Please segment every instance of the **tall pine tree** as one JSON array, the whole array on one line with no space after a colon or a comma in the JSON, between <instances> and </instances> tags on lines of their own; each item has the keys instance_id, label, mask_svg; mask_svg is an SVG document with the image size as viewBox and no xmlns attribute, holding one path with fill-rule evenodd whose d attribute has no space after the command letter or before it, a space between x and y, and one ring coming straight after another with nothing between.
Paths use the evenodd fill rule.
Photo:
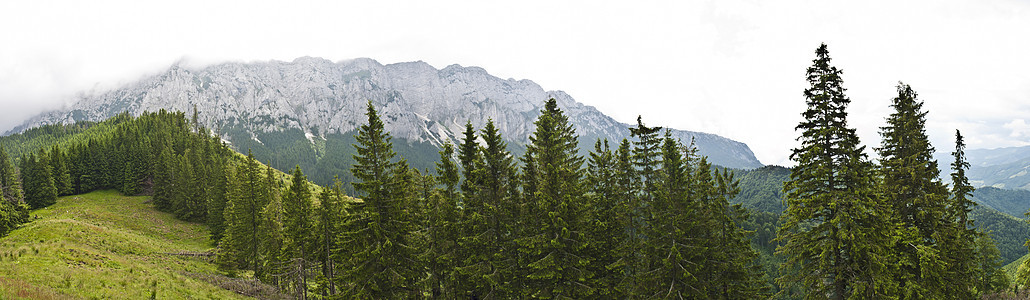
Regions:
<instances>
[{"instance_id":1,"label":"tall pine tree","mask_svg":"<svg viewBox=\"0 0 1030 300\"><path fill-rule=\"evenodd\" d=\"M267 188L263 183L264 177L261 173L260 164L254 159L253 154L248 151L248 156L244 163L238 166L232 185L230 197L224 212L224 217L226 224L225 234L220 243L219 261L221 266L230 270L238 268L254 270L256 274L260 274L259 261L261 235L260 228L262 211L267 205L269 197Z\"/></svg>"},{"instance_id":2,"label":"tall pine tree","mask_svg":"<svg viewBox=\"0 0 1030 300\"><path fill-rule=\"evenodd\" d=\"M882 145L876 149L880 156L881 193L893 210L893 217L901 222L903 226L899 230L901 237L893 246L898 259L899 272L895 276L904 298L919 299L944 297L946 288L962 284L968 280L950 283L945 273L949 271L947 256L941 250L949 230L953 228L951 222L945 218L948 199L948 190L938 179L939 171L933 156L934 151L925 132L926 112L922 110L923 102L916 99L917 95L910 86L900 83L897 88L898 94L892 101L892 108L896 109L887 119L887 126L881 127Z\"/></svg>"},{"instance_id":3,"label":"tall pine tree","mask_svg":"<svg viewBox=\"0 0 1030 300\"><path fill-rule=\"evenodd\" d=\"M459 221L458 216L458 193L460 177L457 165L453 159L455 152L453 144L446 142L440 152L440 160L436 165L436 181L441 185L436 192L428 210L429 218L427 228L427 234L428 246L423 254L428 270L427 284L432 298L458 298L457 289L456 267L461 264L458 260Z\"/></svg>"},{"instance_id":4,"label":"tall pine tree","mask_svg":"<svg viewBox=\"0 0 1030 300\"><path fill-rule=\"evenodd\" d=\"M850 102L842 85L841 71L832 66L827 48L824 43L816 51L817 57L807 71L807 79L810 85L804 92L808 108L803 114L804 120L795 129L802 131L800 138L801 147L793 149L790 158L798 164L791 171L790 179L784 184L785 200L788 206L781 219L782 223L777 239L785 244L776 251L787 258L782 268L784 275L777 280L783 286L800 286L810 295L824 295L834 299L854 298L881 298L896 294L896 284L891 274L890 249L894 244L893 231L897 224L890 219L889 207L875 195L874 168L865 155L855 130L847 127L847 106Z\"/></svg>"},{"instance_id":5,"label":"tall pine tree","mask_svg":"<svg viewBox=\"0 0 1030 300\"><path fill-rule=\"evenodd\" d=\"M355 137L358 143L355 147L358 153L353 157L357 163L351 167L351 172L358 181L353 183L363 202L352 206L346 221L342 239L348 257L341 262L337 285L345 298L365 298L388 299L416 297L415 280L423 274L415 249L408 238L412 228L405 211L406 202L402 194L406 188L401 175L408 172L404 161L393 161L396 154L392 148L391 136L386 131L373 105L369 102L367 108L368 124L362 125Z\"/></svg>"},{"instance_id":6,"label":"tall pine tree","mask_svg":"<svg viewBox=\"0 0 1030 300\"><path fill-rule=\"evenodd\" d=\"M639 170L642 185L641 196L645 203L652 201L658 192L659 178L660 174L657 170L660 168L662 152L661 147L663 140L658 135L662 127L648 127L643 124L642 117L638 116L637 122L637 126L629 128L632 137L636 137L639 140L634 144L633 153L633 163Z\"/></svg>"},{"instance_id":7,"label":"tall pine tree","mask_svg":"<svg viewBox=\"0 0 1030 300\"><path fill-rule=\"evenodd\" d=\"M6 150L1 144L0 147L0 199L5 199L12 202L23 202L23 192L21 183L17 171L12 163Z\"/></svg>"},{"instance_id":8,"label":"tall pine tree","mask_svg":"<svg viewBox=\"0 0 1030 300\"><path fill-rule=\"evenodd\" d=\"M20 224L28 221L28 209L23 200L21 184L18 180L17 172L12 164L4 147L0 144L0 237L5 235Z\"/></svg>"},{"instance_id":9,"label":"tall pine tree","mask_svg":"<svg viewBox=\"0 0 1030 300\"><path fill-rule=\"evenodd\" d=\"M462 266L458 269L469 283L470 297L477 298L510 298L509 293L518 291L513 289L501 289L509 286L513 275L516 255L509 227L513 225L511 217L513 213L513 185L516 184L513 158L494 123L491 119L482 131L482 138L485 145L479 147L478 155L463 156L480 157L472 159L474 168L469 176L476 179L472 182L474 190L465 198L462 209L464 216L460 226L465 231L458 243L464 251Z\"/></svg>"},{"instance_id":10,"label":"tall pine tree","mask_svg":"<svg viewBox=\"0 0 1030 300\"><path fill-rule=\"evenodd\" d=\"M228 199L230 184L229 178L232 178L231 172L232 170L220 164L211 166L212 174L211 173L212 186L207 197L207 224L213 240L217 242L221 239L225 231L225 218L224 214ZM155 174L155 180L159 175ZM157 188L155 185L155 194Z\"/></svg>"},{"instance_id":11,"label":"tall pine tree","mask_svg":"<svg viewBox=\"0 0 1030 300\"><path fill-rule=\"evenodd\" d=\"M633 164L632 147L628 139L623 139L615 153L615 160L613 189L616 199L617 223L622 232L615 235L622 237L616 240L617 245L612 249L615 262L606 265L615 281L614 290L611 294L616 295L633 296L644 287L638 275L644 268L645 255L642 251L644 244L642 223L644 208L638 194L640 190L639 177Z\"/></svg>"},{"instance_id":12,"label":"tall pine tree","mask_svg":"<svg viewBox=\"0 0 1030 300\"><path fill-rule=\"evenodd\" d=\"M306 288L309 279L305 271L314 261L314 254L317 244L317 235L312 230L315 224L312 197L308 182L299 165L297 165L292 174L291 183L283 199L283 204L285 212L285 226L284 230L286 257L292 260L291 264L296 270L300 270L295 278L300 295L306 297Z\"/></svg>"},{"instance_id":13,"label":"tall pine tree","mask_svg":"<svg viewBox=\"0 0 1030 300\"><path fill-rule=\"evenodd\" d=\"M705 298L707 290L701 281L707 274L701 272L705 262L704 255L715 249L706 249L707 239L715 239L709 234L703 237L702 233L716 231L716 228L702 228L701 197L693 197L687 193L696 191L704 187L698 178L693 178L688 165L684 161L678 142L666 131L665 138L657 139L660 158L653 160L657 166L651 176L653 196L644 208L645 216L654 216L647 219L647 226L643 226L646 243L642 250L647 258L638 279L646 288L635 291L636 294L650 298L696 299ZM708 175L708 168L699 170L701 175ZM707 180L704 184L710 183L710 176L706 176Z\"/></svg>"},{"instance_id":14,"label":"tall pine tree","mask_svg":"<svg viewBox=\"0 0 1030 300\"><path fill-rule=\"evenodd\" d=\"M340 225L343 221L344 215L343 207L344 201L342 182L338 178L334 178L333 186L325 186L319 196L319 204L316 208L317 222L315 230L318 237L316 258L321 264L321 273L317 279L318 290L322 296L336 295L337 291L335 280L337 259L334 259L334 254L338 254L341 250L338 235Z\"/></svg>"},{"instance_id":15,"label":"tall pine tree","mask_svg":"<svg viewBox=\"0 0 1030 300\"><path fill-rule=\"evenodd\" d=\"M470 121L466 125L466 129L464 132L464 137L458 149L458 155L463 179L461 183L461 189L463 198L472 198L478 190L479 183L479 179L475 172L478 167L482 164L482 157L475 132L475 130Z\"/></svg>"},{"instance_id":16,"label":"tall pine tree","mask_svg":"<svg viewBox=\"0 0 1030 300\"><path fill-rule=\"evenodd\" d=\"M41 148L38 154L30 154L28 158L23 160L23 165L22 180L24 188L26 202L32 209L37 209L49 206L55 203L58 193L57 189L54 183L54 179L51 166L45 152Z\"/></svg>"},{"instance_id":17,"label":"tall pine tree","mask_svg":"<svg viewBox=\"0 0 1030 300\"><path fill-rule=\"evenodd\" d=\"M531 136L527 151L535 172L525 175L536 189L527 206L532 206L531 212L522 219L539 219L539 225L527 228L517 241L525 257L527 270L523 291L523 296L537 298L587 298L594 294L594 288L588 284L592 275L589 269L591 258L585 255L589 243L583 214L588 210L582 193L581 178L582 157L578 156L577 135L567 116L557 107L557 101L553 98L548 100L535 124L537 129Z\"/></svg>"},{"instance_id":18,"label":"tall pine tree","mask_svg":"<svg viewBox=\"0 0 1030 300\"><path fill-rule=\"evenodd\" d=\"M970 167L964 152L966 145L960 131L956 129L955 138L955 149L952 153L953 157L951 178L952 180L950 201L948 205L946 219L952 222L952 228L948 231L947 240L942 242L942 251L950 264L946 288L945 292L958 298L979 298L989 293L1004 289L1008 286L1008 278L1001 269L1001 261L997 245L988 233L980 232L976 227L973 220L969 218L969 214L977 203L971 199L974 188L970 183L965 173Z\"/></svg>"},{"instance_id":19,"label":"tall pine tree","mask_svg":"<svg viewBox=\"0 0 1030 300\"><path fill-rule=\"evenodd\" d=\"M627 198L619 197L625 194L618 185L618 161L616 155L610 147L607 138L603 142L599 139L595 144L594 149L589 155L587 171L585 180L589 189L588 197L592 211L589 214L594 217L589 224L590 239L595 242L589 246L589 255L594 258L590 266L591 272L595 274L592 283L597 289L597 294L601 297L620 298L621 295L616 288L620 278L619 273L609 271L609 266L616 263L622 255L618 250L619 243L626 239L623 228L619 221L620 207Z\"/></svg>"},{"instance_id":20,"label":"tall pine tree","mask_svg":"<svg viewBox=\"0 0 1030 300\"><path fill-rule=\"evenodd\" d=\"M56 187L58 191L58 195L71 195L74 191L70 175L69 169L67 165L67 158L65 154L57 144L54 144L49 154L51 167L53 174Z\"/></svg>"}]
</instances>

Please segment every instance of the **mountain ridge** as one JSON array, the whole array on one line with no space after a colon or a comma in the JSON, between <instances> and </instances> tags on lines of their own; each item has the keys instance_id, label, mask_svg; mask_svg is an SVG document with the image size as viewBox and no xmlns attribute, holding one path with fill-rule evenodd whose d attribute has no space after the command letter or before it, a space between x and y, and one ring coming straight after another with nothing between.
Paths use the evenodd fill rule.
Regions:
<instances>
[{"instance_id":1,"label":"mountain ridge","mask_svg":"<svg viewBox=\"0 0 1030 300\"><path fill-rule=\"evenodd\" d=\"M241 131L256 141L258 133L300 129L308 140L323 139L329 134L351 132L361 123L366 101L371 101L379 109L388 130L397 138L439 146L448 141L457 144L467 120L479 129L492 119L506 139L519 145L526 144L544 100L554 97L567 114L581 136L589 139L606 138L614 143L629 135L628 124L619 122L590 106L580 103L561 90L546 91L530 79L503 79L490 75L484 68L452 64L439 70L422 61L382 64L368 57L336 62L314 57L300 57L290 62L274 61L250 63L228 62L194 69L175 64L163 72L111 90L80 95L75 103L62 109L41 114L12 129L8 134L40 125L88 120L98 121L125 111L133 115L161 109L191 111L197 106L199 123L220 132ZM694 139L700 152L717 165L736 168L754 168L762 166L746 144L713 134L672 129L671 134L687 143ZM239 142L239 136L227 138L231 142Z\"/></svg>"},{"instance_id":2,"label":"mountain ridge","mask_svg":"<svg viewBox=\"0 0 1030 300\"><path fill-rule=\"evenodd\" d=\"M988 149L974 149L965 151L970 163L970 168L967 174L972 185L976 187L990 187L1008 189L1030 190L1030 165L1030 146L1023 146L1019 147L1008 147ZM949 153L940 152L934 155L938 160L942 170L949 169L953 159ZM951 170L941 172L942 177L947 177Z\"/></svg>"}]
</instances>

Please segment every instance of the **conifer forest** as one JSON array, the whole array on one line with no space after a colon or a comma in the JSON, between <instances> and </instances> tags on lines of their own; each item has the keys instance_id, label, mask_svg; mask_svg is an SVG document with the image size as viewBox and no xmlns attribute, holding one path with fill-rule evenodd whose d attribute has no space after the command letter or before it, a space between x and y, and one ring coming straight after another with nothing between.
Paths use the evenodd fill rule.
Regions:
<instances>
[{"instance_id":1,"label":"conifer forest","mask_svg":"<svg viewBox=\"0 0 1030 300\"><path fill-rule=\"evenodd\" d=\"M899 82L878 141L861 141L848 122L849 100L842 70L833 64L827 45L819 45L805 75L803 120L795 128L800 146L791 150L792 168L783 169L784 181L761 181L758 173L719 167L700 154L692 141L675 139L669 131L638 117L627 140L598 139L586 145L556 99L546 99L525 149L514 154L493 120L477 129L468 121L459 144L444 143L433 168L417 169L395 152L392 137L372 100L365 107L366 120L355 133L351 171L325 187L309 181L300 166L280 171L248 154L240 154L197 121L197 113L161 111L134 116L126 113L102 122L48 125L4 138L0 144L0 237L34 224L33 212L50 208L61 197L114 189L124 195L146 195L153 208L207 228L211 250L208 254L222 277L249 279L271 287L290 298L305 299L974 299L1019 293L1030 280L1030 265L1011 278L1002 267L1001 251L988 231L978 226L964 135L955 129L953 145L931 145L926 132L927 111L915 89ZM768 211L749 209L733 199L763 197L769 192ZM934 146L949 150L953 159L949 165L937 165Z\"/></svg>"}]
</instances>

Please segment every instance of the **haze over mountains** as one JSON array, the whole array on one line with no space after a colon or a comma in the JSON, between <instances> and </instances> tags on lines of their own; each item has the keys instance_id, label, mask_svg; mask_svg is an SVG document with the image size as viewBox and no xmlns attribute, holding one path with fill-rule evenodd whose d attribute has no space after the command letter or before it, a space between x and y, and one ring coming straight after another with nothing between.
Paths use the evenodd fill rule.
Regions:
<instances>
[{"instance_id":1,"label":"haze over mountains","mask_svg":"<svg viewBox=\"0 0 1030 300\"><path fill-rule=\"evenodd\" d=\"M990 149L977 149L967 150L966 154L971 165L967 174L972 184L977 187L993 187L997 188L1030 190L1030 152L1030 146ZM942 152L935 154L943 177L947 179L950 173L950 165L953 159L949 153ZM938 145L939 150L947 149Z\"/></svg>"},{"instance_id":2,"label":"haze over mountains","mask_svg":"<svg viewBox=\"0 0 1030 300\"><path fill-rule=\"evenodd\" d=\"M334 134L348 135L364 122L365 105L368 100L376 106L393 136L410 144L442 145L446 140L457 144L467 120L479 129L491 118L513 146L519 148L527 142L544 101L553 96L568 115L585 143L581 148L590 149L595 138L607 138L615 147L622 138L629 136L628 124L621 123L591 107L578 102L562 91L546 91L530 80L501 79L490 75L483 68L452 65L439 70L422 61L383 65L372 59L363 58L336 63L320 58L302 57L291 62L225 63L195 70L175 65L165 72L110 91L83 95L70 107L36 116L10 132L16 132L39 125L87 120L98 121L126 111L133 115L163 109L191 112L196 104L200 123L221 133L228 141L241 147L250 142L265 143L262 133L303 134L314 146ZM753 168L762 166L746 144L712 134L673 129L671 134L687 143L693 138L701 155L706 155L713 164L735 168ZM647 122L647 116L643 116L645 125L661 126Z\"/></svg>"}]
</instances>

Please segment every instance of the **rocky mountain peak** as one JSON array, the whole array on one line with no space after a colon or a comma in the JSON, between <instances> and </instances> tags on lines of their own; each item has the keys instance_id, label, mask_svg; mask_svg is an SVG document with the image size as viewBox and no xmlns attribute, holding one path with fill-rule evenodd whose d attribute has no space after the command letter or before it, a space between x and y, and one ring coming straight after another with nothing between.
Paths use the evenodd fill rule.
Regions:
<instances>
[{"instance_id":1,"label":"rocky mountain peak","mask_svg":"<svg viewBox=\"0 0 1030 300\"><path fill-rule=\"evenodd\" d=\"M525 144L534 127L533 123L546 99L553 97L575 125L578 133L590 139L602 138L617 141L628 136L628 125L618 122L594 108L580 103L563 91L546 91L531 80L502 79L491 75L483 68L451 65L439 70L422 61L383 65L373 59L363 58L337 62L315 57L301 57L289 62L276 61L247 63L231 62L195 69L172 66L168 71L114 90L81 96L71 107L37 116L14 130L19 131L36 125L84 120L101 120L125 111L137 115L145 111L167 110L192 111L194 104L198 108L200 122L221 132L245 132L245 136L255 138L260 133L297 129L310 136L323 137L331 133L349 133L364 123L365 103L370 100L379 109L387 129L396 138L412 142L426 142L436 145L449 141L457 143L467 121L479 129L492 119L510 143ZM694 139L702 155L707 155L713 163L729 167L752 168L761 166L747 145L711 134L678 130L673 130L673 135L687 142Z\"/></svg>"}]
</instances>

